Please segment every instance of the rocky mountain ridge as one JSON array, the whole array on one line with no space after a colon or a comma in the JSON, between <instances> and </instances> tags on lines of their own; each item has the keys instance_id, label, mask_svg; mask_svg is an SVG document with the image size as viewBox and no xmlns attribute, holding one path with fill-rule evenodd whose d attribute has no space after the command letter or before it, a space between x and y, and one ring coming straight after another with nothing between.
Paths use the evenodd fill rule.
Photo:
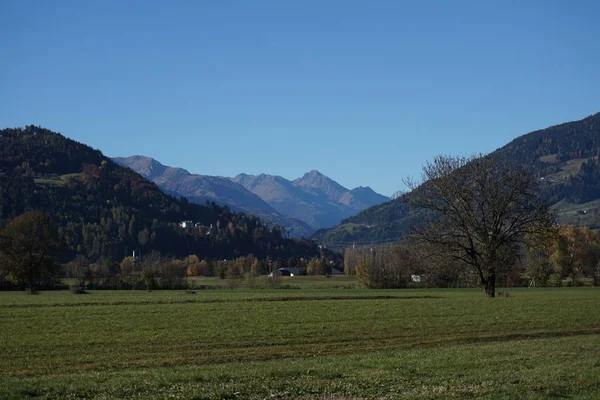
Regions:
<instances>
[{"instance_id":1,"label":"rocky mountain ridge","mask_svg":"<svg viewBox=\"0 0 600 400\"><path fill-rule=\"evenodd\" d=\"M185 169L166 166L149 157L137 155L128 157L113 157L116 163L130 168L155 183L163 190L171 195L182 196L193 202L202 204L207 201L229 206L232 210L249 212L285 227L292 237L309 236L319 229L336 225L343 219L351 216L369 207L390 200L385 196L378 194L369 187L360 187L349 190L333 180L315 170L310 171L300 178L291 181L280 176L263 174L257 175L240 174L232 178L192 174Z\"/></svg>"}]
</instances>

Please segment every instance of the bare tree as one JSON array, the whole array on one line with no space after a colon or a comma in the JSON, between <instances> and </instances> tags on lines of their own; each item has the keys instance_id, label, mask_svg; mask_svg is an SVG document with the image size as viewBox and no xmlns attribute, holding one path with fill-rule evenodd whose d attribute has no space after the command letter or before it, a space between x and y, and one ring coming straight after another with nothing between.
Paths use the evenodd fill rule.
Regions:
<instances>
[{"instance_id":1,"label":"bare tree","mask_svg":"<svg viewBox=\"0 0 600 400\"><path fill-rule=\"evenodd\" d=\"M345 253L354 257L354 270L359 281L369 288L385 289L406 287L410 276L410 269L412 266L411 254L405 246L399 244L397 245L389 245L370 248L354 249Z\"/></svg>"},{"instance_id":2,"label":"bare tree","mask_svg":"<svg viewBox=\"0 0 600 400\"><path fill-rule=\"evenodd\" d=\"M429 244L438 252L465 263L468 267L478 273L480 282L487 296L494 297L497 273L505 266L511 265L517 256L519 244L546 231L553 223L555 218L547 202L540 198L537 179L533 175L522 168L490 156L459 157L439 156L423 167L422 182L408 180L404 183L413 191L405 196L407 205L426 211L427 222L413 229L412 238Z\"/></svg>"}]
</instances>

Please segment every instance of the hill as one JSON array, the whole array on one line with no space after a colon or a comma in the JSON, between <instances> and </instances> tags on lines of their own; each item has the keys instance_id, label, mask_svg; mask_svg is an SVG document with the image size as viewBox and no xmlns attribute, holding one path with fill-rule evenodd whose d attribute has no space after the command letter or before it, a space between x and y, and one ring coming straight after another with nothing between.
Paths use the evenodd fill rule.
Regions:
<instances>
[{"instance_id":1,"label":"hill","mask_svg":"<svg viewBox=\"0 0 600 400\"><path fill-rule=\"evenodd\" d=\"M180 197L185 197L191 202L204 205L207 201L227 206L234 211L248 212L256 215L266 220L284 227L291 237L308 237L315 231L304 222L287 217L278 212L258 196L230 179L222 177L193 174L184 169L165 166L153 158L137 155L128 157L115 157L111 159L116 163L129 168L155 183L165 192Z\"/></svg>"},{"instance_id":2,"label":"hill","mask_svg":"<svg viewBox=\"0 0 600 400\"><path fill-rule=\"evenodd\" d=\"M600 228L600 163L598 159L600 152L600 112L581 120L562 124L539 130L521 136L490 154L510 160L527 168L539 178L541 186L541 195L551 201L557 211L561 223L586 225L594 229ZM346 219L339 225L331 229L318 231L313 237L320 242L335 247L342 247L354 244L381 243L398 241L418 216L404 205L403 195L393 200L367 209L352 217Z\"/></svg>"},{"instance_id":3,"label":"hill","mask_svg":"<svg viewBox=\"0 0 600 400\"><path fill-rule=\"evenodd\" d=\"M265 224L256 216L233 212L229 208L211 204L202 206L165 194L154 184L130 169L119 166L99 151L43 128L29 126L25 128L0 130L0 227L13 218L28 210L40 210L50 214L70 246L70 256L80 252L93 260L104 258L118 261L135 249L145 252L157 250L166 255L181 257L191 254L212 258L230 258L251 253L260 258L307 257L319 255L319 250L313 242L287 239L279 227ZM182 229L178 224L186 219L207 227L213 225L213 229ZM150 176L161 173L159 165L151 164L148 172Z\"/></svg>"}]
</instances>

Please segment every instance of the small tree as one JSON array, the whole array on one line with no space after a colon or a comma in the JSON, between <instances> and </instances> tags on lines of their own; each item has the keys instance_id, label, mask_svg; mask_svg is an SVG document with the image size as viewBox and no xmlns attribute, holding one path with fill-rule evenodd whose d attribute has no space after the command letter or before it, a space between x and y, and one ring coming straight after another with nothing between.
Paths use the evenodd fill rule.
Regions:
<instances>
[{"instance_id":1,"label":"small tree","mask_svg":"<svg viewBox=\"0 0 600 400\"><path fill-rule=\"evenodd\" d=\"M553 227L544 234L540 234L526 239L523 248L523 252L524 256L521 265L521 278L527 280L530 287L535 287L539 286L544 287L548 286L551 282L551 278L556 272L555 264L552 261L555 243L558 235L557 230Z\"/></svg>"},{"instance_id":2,"label":"small tree","mask_svg":"<svg viewBox=\"0 0 600 400\"><path fill-rule=\"evenodd\" d=\"M126 278L130 277L133 273L135 268L135 259L131 256L128 256L124 257L119 266L120 269L120 273L122 278Z\"/></svg>"},{"instance_id":3,"label":"small tree","mask_svg":"<svg viewBox=\"0 0 600 400\"><path fill-rule=\"evenodd\" d=\"M244 277L244 272L245 258L240 256L240 258L226 262L226 275L228 282L230 288L234 289L238 287L241 283Z\"/></svg>"},{"instance_id":4,"label":"small tree","mask_svg":"<svg viewBox=\"0 0 600 400\"><path fill-rule=\"evenodd\" d=\"M200 275L200 262L199 258L195 255L190 255L184 260L186 264L186 275L189 276L196 276Z\"/></svg>"},{"instance_id":5,"label":"small tree","mask_svg":"<svg viewBox=\"0 0 600 400\"><path fill-rule=\"evenodd\" d=\"M557 234L555 235L554 252L551 258L561 278L568 278L571 285L576 285L580 276L589 276L594 278L596 275L596 270L600 261L600 239L594 232L587 228L582 228L562 226L557 229Z\"/></svg>"},{"instance_id":6,"label":"small tree","mask_svg":"<svg viewBox=\"0 0 600 400\"><path fill-rule=\"evenodd\" d=\"M356 249L354 248L345 248L344 251L344 273L347 275L354 275L356 272L356 267L359 262Z\"/></svg>"},{"instance_id":7,"label":"small tree","mask_svg":"<svg viewBox=\"0 0 600 400\"><path fill-rule=\"evenodd\" d=\"M71 276L76 278L78 282L78 289L84 289L86 285L86 281L91 279L92 275L92 271L90 267L90 263L88 259L83 254L78 254L73 261L70 262L68 266L69 272Z\"/></svg>"},{"instance_id":8,"label":"small tree","mask_svg":"<svg viewBox=\"0 0 600 400\"><path fill-rule=\"evenodd\" d=\"M35 293L41 282L53 278L58 268L57 260L64 246L52 224L50 217L41 212L34 211L25 213L8 223L0 232L0 267L7 278L18 284L25 284L30 293Z\"/></svg>"},{"instance_id":9,"label":"small tree","mask_svg":"<svg viewBox=\"0 0 600 400\"><path fill-rule=\"evenodd\" d=\"M354 268L355 274L358 280L364 285L368 288L372 288L372 281L371 276L368 265L365 261L355 263Z\"/></svg>"},{"instance_id":10,"label":"small tree","mask_svg":"<svg viewBox=\"0 0 600 400\"><path fill-rule=\"evenodd\" d=\"M324 275L326 272L326 266L324 260L323 260L319 258L314 258L309 261L309 262L307 266L307 274L310 275Z\"/></svg>"},{"instance_id":11,"label":"small tree","mask_svg":"<svg viewBox=\"0 0 600 400\"><path fill-rule=\"evenodd\" d=\"M461 157L439 156L423 167L422 184L409 180L405 183L413 190L404 197L409 206L421 210L430 217L429 222L413 229L412 236L418 240L429 244L436 250L464 263L467 267L476 271L486 296L495 297L496 276L503 267L514 263L518 245L533 237L545 233L554 222L554 215L550 210L549 203L540 198L537 179L526 170L493 157Z\"/></svg>"},{"instance_id":12,"label":"small tree","mask_svg":"<svg viewBox=\"0 0 600 400\"><path fill-rule=\"evenodd\" d=\"M160 279L160 285L162 289L174 289L181 288L185 286L186 265L185 261L174 259L163 259L158 264L155 270L157 275Z\"/></svg>"},{"instance_id":13,"label":"small tree","mask_svg":"<svg viewBox=\"0 0 600 400\"><path fill-rule=\"evenodd\" d=\"M388 245L365 249L353 249L353 257L355 257L353 269L359 281L369 288L374 288L383 289L404 287L407 283L411 261L411 257L405 246L397 245L392 246Z\"/></svg>"},{"instance_id":14,"label":"small tree","mask_svg":"<svg viewBox=\"0 0 600 400\"><path fill-rule=\"evenodd\" d=\"M251 268L250 273L255 276L260 275L263 268L262 267L261 262L257 259L255 258L251 266Z\"/></svg>"}]
</instances>

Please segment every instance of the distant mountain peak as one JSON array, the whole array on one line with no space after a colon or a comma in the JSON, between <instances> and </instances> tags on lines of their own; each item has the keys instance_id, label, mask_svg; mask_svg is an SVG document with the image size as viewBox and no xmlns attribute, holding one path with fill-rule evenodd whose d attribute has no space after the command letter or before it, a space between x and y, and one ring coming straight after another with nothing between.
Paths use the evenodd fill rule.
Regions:
<instances>
[{"instance_id":1,"label":"distant mountain peak","mask_svg":"<svg viewBox=\"0 0 600 400\"><path fill-rule=\"evenodd\" d=\"M351 190L349 191L351 192L364 192L368 193L375 192L370 186L359 186Z\"/></svg>"},{"instance_id":2,"label":"distant mountain peak","mask_svg":"<svg viewBox=\"0 0 600 400\"><path fill-rule=\"evenodd\" d=\"M156 177L162 175L169 168L152 158L140 155L133 155L135 156L123 157L114 157L113 159L117 164L128 167L140 174L146 178L151 180Z\"/></svg>"}]
</instances>

